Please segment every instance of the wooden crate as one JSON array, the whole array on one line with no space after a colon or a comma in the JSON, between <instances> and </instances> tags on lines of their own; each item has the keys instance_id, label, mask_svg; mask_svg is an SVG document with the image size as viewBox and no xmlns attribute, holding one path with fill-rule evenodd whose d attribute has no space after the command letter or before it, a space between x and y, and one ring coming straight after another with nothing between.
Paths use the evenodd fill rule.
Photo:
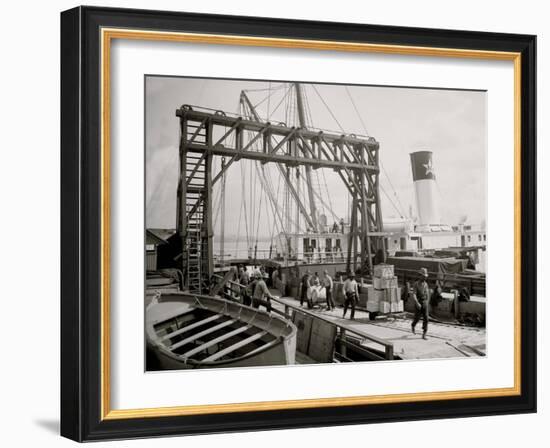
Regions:
<instances>
[{"instance_id":1,"label":"wooden crate","mask_svg":"<svg viewBox=\"0 0 550 448\"><path fill-rule=\"evenodd\" d=\"M379 278L393 278L394 276L394 267L393 265L385 264L378 264L380 265L375 265L374 268L373 276Z\"/></svg>"},{"instance_id":2,"label":"wooden crate","mask_svg":"<svg viewBox=\"0 0 550 448\"><path fill-rule=\"evenodd\" d=\"M382 290L375 289L374 287L369 287L368 290L368 301L374 301L378 302L384 300L385 300L385 292Z\"/></svg>"},{"instance_id":3,"label":"wooden crate","mask_svg":"<svg viewBox=\"0 0 550 448\"><path fill-rule=\"evenodd\" d=\"M389 313L391 312L391 308L390 303L385 301L381 301L379 304L379 312L384 314Z\"/></svg>"},{"instance_id":4,"label":"wooden crate","mask_svg":"<svg viewBox=\"0 0 550 448\"><path fill-rule=\"evenodd\" d=\"M384 300L391 303L395 303L399 301L401 301L401 288L399 287L391 287L393 288L388 288L383 290L384 294Z\"/></svg>"},{"instance_id":5,"label":"wooden crate","mask_svg":"<svg viewBox=\"0 0 550 448\"><path fill-rule=\"evenodd\" d=\"M366 292L364 293L360 293L358 299L358 303L356 303L360 306L366 306L366 304L368 301L368 293Z\"/></svg>"},{"instance_id":6,"label":"wooden crate","mask_svg":"<svg viewBox=\"0 0 550 448\"><path fill-rule=\"evenodd\" d=\"M367 311L372 312L378 312L380 307L379 306L380 301L367 301L367 305L366 307Z\"/></svg>"},{"instance_id":7,"label":"wooden crate","mask_svg":"<svg viewBox=\"0 0 550 448\"><path fill-rule=\"evenodd\" d=\"M375 289L381 289L394 288L398 286L398 281L396 276L392 276L394 277L383 278L375 277L373 279L373 285Z\"/></svg>"},{"instance_id":8,"label":"wooden crate","mask_svg":"<svg viewBox=\"0 0 550 448\"><path fill-rule=\"evenodd\" d=\"M398 301L400 302L392 303L390 305L390 312L394 313L403 312L404 310L404 306L403 301Z\"/></svg>"}]
</instances>

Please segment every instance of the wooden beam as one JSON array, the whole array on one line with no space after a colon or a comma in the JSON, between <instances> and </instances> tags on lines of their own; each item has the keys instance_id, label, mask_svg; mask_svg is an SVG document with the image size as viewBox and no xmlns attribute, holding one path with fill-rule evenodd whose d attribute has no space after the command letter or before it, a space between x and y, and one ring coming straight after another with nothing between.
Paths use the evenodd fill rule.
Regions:
<instances>
[{"instance_id":1,"label":"wooden beam","mask_svg":"<svg viewBox=\"0 0 550 448\"><path fill-rule=\"evenodd\" d=\"M188 143L192 143L201 130L208 119L208 117L205 117L195 131L192 136L188 141Z\"/></svg>"},{"instance_id":2,"label":"wooden beam","mask_svg":"<svg viewBox=\"0 0 550 448\"><path fill-rule=\"evenodd\" d=\"M208 154L205 164L205 189L200 197L197 201L197 205L202 197L204 202L204 206L206 213L206 237L207 241L206 254L206 261L203 257L203 252L201 249L201 262L206 264L207 272L206 280L210 278L214 272L213 244L214 230L212 207L212 193L213 189L212 172L212 167L213 157ZM211 133L209 139L211 143ZM202 292L202 282L201 284L201 294Z\"/></svg>"},{"instance_id":3,"label":"wooden beam","mask_svg":"<svg viewBox=\"0 0 550 448\"><path fill-rule=\"evenodd\" d=\"M231 166L233 162L239 160L242 154L249 153L248 148L252 146L254 143L256 141L262 136L266 129L264 129L249 141L245 147L237 151L230 160L226 164L224 168L220 170L212 181L213 185L218 181L226 170Z\"/></svg>"},{"instance_id":4,"label":"wooden beam","mask_svg":"<svg viewBox=\"0 0 550 448\"><path fill-rule=\"evenodd\" d=\"M229 136L239 125L242 119L242 118L239 117L237 120L226 132L213 146L215 147L217 146Z\"/></svg>"},{"instance_id":5,"label":"wooden beam","mask_svg":"<svg viewBox=\"0 0 550 448\"><path fill-rule=\"evenodd\" d=\"M171 351L172 350L176 349L184 345L194 341L202 337L219 330L224 328L238 321L235 319L230 319L219 324L202 331L180 341L170 347Z\"/></svg>"},{"instance_id":6,"label":"wooden beam","mask_svg":"<svg viewBox=\"0 0 550 448\"><path fill-rule=\"evenodd\" d=\"M230 338L248 330L252 328L252 325L244 325L230 332L224 334L195 348L190 350L182 355L180 355L180 358L188 358L207 349L208 348Z\"/></svg>"},{"instance_id":7,"label":"wooden beam","mask_svg":"<svg viewBox=\"0 0 550 448\"><path fill-rule=\"evenodd\" d=\"M201 153L206 151L213 155L222 156L233 157L237 156L241 158L256 160L266 163L270 162L283 164L292 166L299 165L309 165L315 168L345 168L355 170L365 170L378 172L379 168L374 166L357 163L352 163L337 161L287 155L267 153L259 151L243 151L232 148L220 147L209 147L205 145L195 144L185 144L187 152Z\"/></svg>"},{"instance_id":8,"label":"wooden beam","mask_svg":"<svg viewBox=\"0 0 550 448\"><path fill-rule=\"evenodd\" d=\"M244 119L241 117L231 116L195 110L184 110L181 108L176 111L176 115L180 118L195 121L201 121L205 118L209 118L214 126L231 127L237 120L241 120L241 127L245 130L254 131L258 131L264 127L270 126L270 133L280 136L285 136L293 129L283 125L271 124L261 121L253 119ZM376 148L380 145L373 137L363 138L347 134L338 134L327 132L322 134L326 140L330 142L338 141L342 140L350 144L362 144L366 145L370 148ZM310 130L302 127L301 132L303 137L309 140L318 137L319 131Z\"/></svg>"},{"instance_id":9,"label":"wooden beam","mask_svg":"<svg viewBox=\"0 0 550 448\"><path fill-rule=\"evenodd\" d=\"M268 342L261 346L249 352L245 355L243 356L251 356L267 349L270 347L277 345L280 341L280 340L281 339L277 338L273 340Z\"/></svg>"},{"instance_id":10,"label":"wooden beam","mask_svg":"<svg viewBox=\"0 0 550 448\"><path fill-rule=\"evenodd\" d=\"M229 269L229 271L220 279L219 279L218 283L211 289L210 294L214 296L218 294L223 288L227 282L236 278L237 277L237 273L236 268L233 267Z\"/></svg>"},{"instance_id":11,"label":"wooden beam","mask_svg":"<svg viewBox=\"0 0 550 448\"><path fill-rule=\"evenodd\" d=\"M275 154L282 145L294 137L296 130L295 128L291 128L291 132L284 137L281 141L279 141L275 147L272 147L271 143L269 143L270 148L269 153L271 155Z\"/></svg>"},{"instance_id":12,"label":"wooden beam","mask_svg":"<svg viewBox=\"0 0 550 448\"><path fill-rule=\"evenodd\" d=\"M221 350L215 353L209 357L203 360L203 362L210 362L214 361L235 351L242 347L243 347L261 338L267 334L267 331L261 331L251 336Z\"/></svg>"},{"instance_id":13,"label":"wooden beam","mask_svg":"<svg viewBox=\"0 0 550 448\"><path fill-rule=\"evenodd\" d=\"M173 332L167 334L160 339L161 342L194 329L204 325L208 323L218 319L224 315L221 314L216 314L204 319L195 322L191 324L181 328Z\"/></svg>"},{"instance_id":14,"label":"wooden beam","mask_svg":"<svg viewBox=\"0 0 550 448\"><path fill-rule=\"evenodd\" d=\"M188 179L187 178L186 182L188 188L190 184L200 165L205 158L207 154L206 152L200 155L202 156L198 159L196 164Z\"/></svg>"}]
</instances>

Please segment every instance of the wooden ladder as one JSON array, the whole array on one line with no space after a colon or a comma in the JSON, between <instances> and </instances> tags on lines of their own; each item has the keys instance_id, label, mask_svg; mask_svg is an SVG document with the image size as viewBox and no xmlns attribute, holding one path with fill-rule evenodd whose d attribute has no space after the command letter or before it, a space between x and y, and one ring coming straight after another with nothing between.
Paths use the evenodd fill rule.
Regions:
<instances>
[{"instance_id":1,"label":"wooden ladder","mask_svg":"<svg viewBox=\"0 0 550 448\"><path fill-rule=\"evenodd\" d=\"M205 224L205 210L203 196L207 191L205 158L206 154L188 153L186 157L186 216L186 240L187 268L187 285L191 293L201 294L208 290L207 265L208 267L207 232ZM191 127L188 132L194 137L194 141L202 143L205 138L205 129Z\"/></svg>"}]
</instances>

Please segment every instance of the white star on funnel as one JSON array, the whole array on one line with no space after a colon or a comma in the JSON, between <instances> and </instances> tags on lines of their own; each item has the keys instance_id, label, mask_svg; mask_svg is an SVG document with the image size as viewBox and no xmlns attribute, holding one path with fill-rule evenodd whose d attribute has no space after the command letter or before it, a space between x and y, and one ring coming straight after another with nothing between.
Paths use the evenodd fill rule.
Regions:
<instances>
[{"instance_id":1,"label":"white star on funnel","mask_svg":"<svg viewBox=\"0 0 550 448\"><path fill-rule=\"evenodd\" d=\"M433 171L432 161L431 160L427 163L429 164L422 164L422 166L424 166L426 170L425 175L432 174L432 175L434 174Z\"/></svg>"}]
</instances>

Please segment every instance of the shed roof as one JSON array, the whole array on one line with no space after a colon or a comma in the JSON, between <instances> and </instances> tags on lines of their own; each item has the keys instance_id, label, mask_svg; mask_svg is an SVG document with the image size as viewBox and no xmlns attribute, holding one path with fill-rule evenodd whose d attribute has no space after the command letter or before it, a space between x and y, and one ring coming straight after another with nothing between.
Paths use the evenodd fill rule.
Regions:
<instances>
[{"instance_id":1,"label":"shed roof","mask_svg":"<svg viewBox=\"0 0 550 448\"><path fill-rule=\"evenodd\" d=\"M151 229L147 229L146 232L146 244L151 244L156 245L167 244L167 241L165 240L159 236L153 231Z\"/></svg>"}]
</instances>

